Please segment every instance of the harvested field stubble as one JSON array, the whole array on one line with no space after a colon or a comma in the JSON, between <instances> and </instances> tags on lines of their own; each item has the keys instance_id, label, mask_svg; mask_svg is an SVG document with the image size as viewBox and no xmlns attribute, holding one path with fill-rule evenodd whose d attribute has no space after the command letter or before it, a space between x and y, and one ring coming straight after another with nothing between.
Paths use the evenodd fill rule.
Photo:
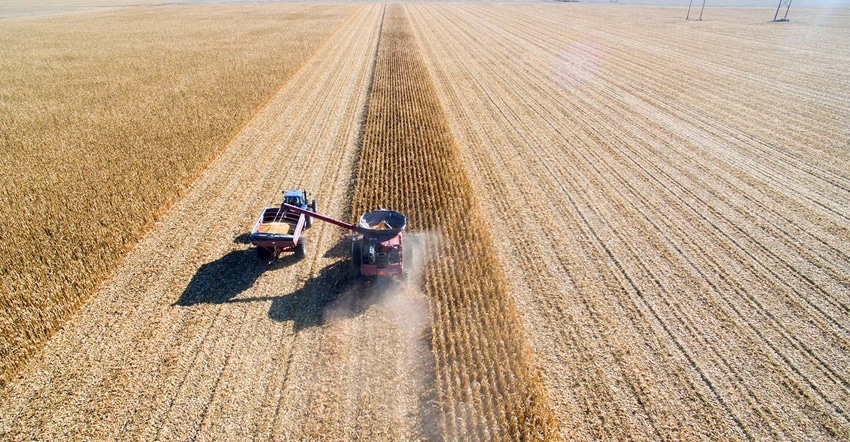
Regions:
<instances>
[{"instance_id":1,"label":"harvested field stubble","mask_svg":"<svg viewBox=\"0 0 850 442\"><path fill-rule=\"evenodd\" d=\"M678 9L638 7L609 8L551 5L415 5L408 8L453 134L492 231L524 233L494 237L496 251L535 353L543 360L544 377L562 427L571 439L720 440L833 440L850 438L850 349L847 338L850 327L850 174L850 84L845 67L850 61L850 14L848 9L800 11L794 26L769 23L770 10L712 10L712 19L697 24L682 21Z\"/></svg>"},{"instance_id":2,"label":"harvested field stubble","mask_svg":"<svg viewBox=\"0 0 850 442\"><path fill-rule=\"evenodd\" d=\"M106 13L0 23L0 216L0 235L3 241L0 315L0 385L4 384L16 370L59 327L160 214L170 205L261 104L293 73L341 21L350 10L303 5L259 7L254 6L137 8Z\"/></svg>"},{"instance_id":3,"label":"harvested field stubble","mask_svg":"<svg viewBox=\"0 0 850 442\"><path fill-rule=\"evenodd\" d=\"M427 246L430 261L424 270L424 287L430 299L432 316L432 346L436 357L437 387L442 414L441 422L444 436L449 439L551 439L556 433L548 401L530 355L525 348L521 331L500 270L489 247L490 241L440 106L402 5L387 6L370 99L352 209L353 219L369 210L385 207L400 211L408 217L409 231L438 232L439 240Z\"/></svg>"}]
</instances>

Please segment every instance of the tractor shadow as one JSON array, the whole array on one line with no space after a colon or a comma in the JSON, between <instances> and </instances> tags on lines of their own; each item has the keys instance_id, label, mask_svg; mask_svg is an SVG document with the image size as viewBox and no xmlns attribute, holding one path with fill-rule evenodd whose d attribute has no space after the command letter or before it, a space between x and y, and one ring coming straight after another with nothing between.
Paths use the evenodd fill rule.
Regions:
<instances>
[{"instance_id":1,"label":"tractor shadow","mask_svg":"<svg viewBox=\"0 0 850 442\"><path fill-rule=\"evenodd\" d=\"M231 251L217 260L201 265L179 298L173 305L186 307L198 304L221 304L229 302L243 292L251 287L264 272L288 267L299 261L291 254L287 254L269 262L261 261L256 255L256 250L252 247L245 249ZM233 242L241 244L250 243L249 237L245 234L235 238Z\"/></svg>"}]
</instances>

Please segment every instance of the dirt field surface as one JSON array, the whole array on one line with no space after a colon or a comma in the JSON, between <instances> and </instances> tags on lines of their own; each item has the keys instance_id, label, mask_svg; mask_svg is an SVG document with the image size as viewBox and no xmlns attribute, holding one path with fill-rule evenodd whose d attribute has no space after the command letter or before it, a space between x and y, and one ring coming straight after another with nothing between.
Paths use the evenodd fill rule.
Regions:
<instances>
[{"instance_id":1,"label":"dirt field surface","mask_svg":"<svg viewBox=\"0 0 850 442\"><path fill-rule=\"evenodd\" d=\"M515 437L555 430L567 440L847 440L850 436L850 63L850 10L792 10L792 23L772 24L773 10L709 8L702 22L684 22L684 9L612 5L419 3L385 8L378 4L351 5L339 25L128 254L70 320L0 393L0 439L398 440ZM445 210L444 214L412 219L419 229L443 228L459 248L442 259L422 254L442 246L410 247L411 281L364 286L353 280L344 231L319 221L308 232L308 257L260 262L245 237L264 206L279 203L283 187L314 191L320 212L343 219L381 202ZM377 182L382 175L358 175L358 165L384 166L396 133L411 133L427 149L397 154L408 172L393 175L386 194L364 194L363 182ZM376 64L388 14L408 27L396 29L397 67ZM401 117L371 120L373 107L393 109L393 102L375 103L377 70L383 69ZM536 433L523 432L516 391L525 392L530 422L546 424ZM374 160L366 155L370 137L376 138ZM448 190L450 199L421 198Z\"/></svg>"},{"instance_id":2,"label":"dirt field surface","mask_svg":"<svg viewBox=\"0 0 850 442\"><path fill-rule=\"evenodd\" d=\"M768 22L774 15L768 10L710 9L704 22L683 22L684 10L596 5L552 6L415 5L409 9L454 134L489 223L504 270L566 435L580 439L797 439L845 439L850 436L850 335L850 162L850 44L850 17L847 10L798 12L787 26Z\"/></svg>"}]
</instances>

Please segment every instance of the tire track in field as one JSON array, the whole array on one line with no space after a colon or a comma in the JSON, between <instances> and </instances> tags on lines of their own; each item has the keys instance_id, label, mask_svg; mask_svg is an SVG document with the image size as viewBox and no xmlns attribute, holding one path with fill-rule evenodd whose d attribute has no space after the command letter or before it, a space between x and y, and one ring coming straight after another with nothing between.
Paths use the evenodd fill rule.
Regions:
<instances>
[{"instance_id":1,"label":"tire track in field","mask_svg":"<svg viewBox=\"0 0 850 442\"><path fill-rule=\"evenodd\" d=\"M658 83L658 78L665 78L657 74L653 74L648 61L637 58L627 59L623 58L617 66L627 66L631 65L634 67L629 67L628 76L634 82L638 84L647 84ZM679 106L674 107L677 101L671 96L664 98L670 98L669 104L641 93L641 98L649 103L656 108L662 108L666 109L666 113L675 114L680 118L682 113L696 115L698 107L695 103L689 107L695 109L692 111ZM752 184L742 180L739 172L736 184L729 184L733 188L741 185L752 187ZM763 211L774 212L771 208L763 204L758 200L752 200L747 203L759 204ZM804 162L794 159L793 169L798 169L808 167ZM536 30L538 35L545 32L546 28L538 26L532 27L529 25L524 28ZM690 121L698 126L705 118L703 117L699 117ZM846 190L847 186L842 186L832 181L827 181L832 185ZM808 229L821 229L809 222L806 226ZM763 195L767 198L776 199L769 192ZM699 137L700 135L690 131L689 136ZM656 130L666 130L661 126L656 124ZM663 88L653 88L653 92L657 93ZM689 75L700 77L695 75L696 71L691 70ZM771 190L763 187L759 192L770 191ZM798 218L794 223L807 222ZM682 143L687 143L688 139L680 138ZM771 147L763 142L756 140L757 143L765 144L765 147ZM637 43L632 43L633 39L629 39L629 44L635 45ZM647 121L642 124L652 124L652 121ZM738 168L728 168L733 172ZM715 88L707 87L708 92ZM761 167L753 163L752 167ZM550 31L549 38L554 37ZM652 108L646 107L648 113ZM704 152L703 155L710 154L710 152ZM800 231L805 234L805 229ZM830 167L834 167L831 161ZM658 65L657 61L653 64ZM846 177L842 180L847 181ZM776 214L778 217L782 214ZM640 93L639 90L634 92ZM697 89L697 85L693 88ZM738 137L738 135L733 136Z\"/></svg>"},{"instance_id":2,"label":"tire track in field","mask_svg":"<svg viewBox=\"0 0 850 442\"><path fill-rule=\"evenodd\" d=\"M762 205L756 201L753 201L753 204L755 204ZM814 287L813 290L819 290L819 288L818 287ZM844 260L843 259L840 259L836 262L840 262ZM834 275L837 273L835 272L830 272ZM784 232L780 232L780 234L784 234ZM801 273L797 272L795 273L799 274ZM829 269L826 270L829 271ZM811 282L810 280L809 282ZM799 249L798 250L799 252Z\"/></svg>"},{"instance_id":3,"label":"tire track in field","mask_svg":"<svg viewBox=\"0 0 850 442\"><path fill-rule=\"evenodd\" d=\"M821 289L813 284L813 286L811 287L811 291L812 290L818 291L821 290ZM800 274L800 272L795 271L795 273ZM833 322L833 323L837 325L837 323ZM769 251L765 251L768 253L769 253ZM816 305L815 308L817 308ZM625 140L620 140L623 141ZM810 280L809 282L811 282Z\"/></svg>"},{"instance_id":4,"label":"tire track in field","mask_svg":"<svg viewBox=\"0 0 850 442\"><path fill-rule=\"evenodd\" d=\"M707 71L705 63L700 63L704 58L698 53L687 57L674 60L668 64L674 72L666 74L660 78L681 77L687 77L692 84L688 88L698 94L693 99L692 105L688 107L680 107L679 112L692 113L699 109L704 108L706 102L718 101L717 97L724 98L714 92L729 89L730 85L726 79L729 69L725 70L723 76L706 75ZM785 98L788 90L778 90L773 94L761 94L757 96L748 95L753 90L757 90L760 85L757 78L748 82L744 87L736 86L736 90L745 97L749 96L749 102L761 103L770 100L774 105L763 107L764 111L754 114L752 108L736 113L740 115L746 115L752 121L752 115L762 115L775 109L784 109L773 96ZM777 128L784 133L793 134L800 132L808 131L810 127L820 127L821 121L825 118L834 120L847 113L846 102L842 102L843 111L828 113L824 114L821 103L808 104L807 108L811 110L818 109L821 116L817 119L810 120L785 122L781 125L777 124ZM795 175L797 170L812 170L810 157L804 161L799 159L799 154L793 156L779 150L782 143L776 145L762 142L745 133L739 133L748 139L756 141L756 145L763 147L770 155L761 155L756 158L761 162L769 162L773 161L771 157L778 155L794 163L794 168L785 169L793 173L785 175ZM845 182L843 188L847 188L846 177L841 178L841 168L835 168L832 156L827 157L821 154L825 161L819 161L821 170L828 171L831 178L826 181L831 187L836 185L835 178ZM670 59L669 52L664 52L645 46L637 47L640 43L620 39L626 45L632 45L633 49L656 54L669 54L663 57ZM739 107L747 101L738 100L740 102L723 102L723 112L727 119L731 113L729 106ZM628 73L644 77L643 81L654 82L659 76L654 77L642 75L640 70L630 69ZM694 95L689 91L676 90L677 95L668 97L670 102L674 104L679 101L678 94ZM819 146L824 144L811 142L800 144L797 137L797 144L811 153L815 152L809 145ZM700 120L711 119L718 113L714 112L710 115L703 113ZM823 180L822 173L815 173L812 177L816 180ZM600 30L593 29L594 35L609 35ZM761 133L761 137L767 139L776 138L770 134ZM796 92L802 88L791 89L799 99L801 94ZM637 63L641 63L652 69L645 60L641 61L638 59ZM698 66L702 70L695 70L686 66ZM753 167L762 168L758 163L752 162ZM835 136L827 144L835 144ZM657 93L662 90L657 88L653 90ZM774 161L774 165L785 166ZM792 113L799 118L799 112ZM772 118L780 118L779 113ZM768 121L771 117L769 113L766 118ZM749 126L758 129L758 125ZM832 194L833 199L839 194Z\"/></svg>"},{"instance_id":5,"label":"tire track in field","mask_svg":"<svg viewBox=\"0 0 850 442\"><path fill-rule=\"evenodd\" d=\"M807 352L809 357L815 360L821 364L822 369L830 374L834 379L839 381L846 386L846 381L841 379L840 375L831 369L828 364L826 364L815 354L807 348L792 336L786 334L786 338L799 343L799 348L803 349ZM817 291L820 287L815 287L812 289ZM803 294L798 292L798 296L803 296ZM781 280L774 274L775 279ZM793 287L788 286L789 289L793 290ZM784 331L780 328L779 331L781 333ZM734 240L730 237L730 241L734 242ZM811 386L817 390L817 388L813 385ZM768 272L771 273L769 268L767 268ZM823 313L823 312L818 309L819 312ZM836 344L840 345L840 341ZM834 325L838 323L833 322ZM750 256L755 259L751 254ZM767 315L770 315L769 311ZM818 308L815 306L816 310Z\"/></svg>"},{"instance_id":6,"label":"tire track in field","mask_svg":"<svg viewBox=\"0 0 850 442\"><path fill-rule=\"evenodd\" d=\"M621 113L616 109L610 109L606 109L607 112L620 113L621 118L627 116ZM811 290L821 291L821 288L817 286L809 279L809 283L813 283L812 284ZM806 278L800 272L792 268L795 273L802 276L800 277ZM783 232L770 232L781 236L785 233ZM824 314L825 317L830 318L833 323L834 324L838 325L838 323L831 319L828 315ZM761 205L758 201L753 201L753 204L759 206ZM625 140L621 139L614 141L617 142L622 142ZM640 161L633 158L629 158L633 161ZM816 309L820 311L820 309L816 306L812 306ZM651 165L651 167L659 167L655 165ZM799 249L798 251L803 252L803 249ZM742 216L746 216L746 214L741 213ZM593 106L593 104L591 103L587 105ZM765 252L769 254L770 252L766 250ZM836 254L841 252L836 250ZM686 171L679 173L688 173ZM788 264L783 262L783 264L788 265ZM751 238L753 236L748 234ZM843 259L839 259L840 262ZM625 153L628 155L628 152ZM781 262L781 258L776 258L780 259ZM844 308L841 309L844 310Z\"/></svg>"},{"instance_id":7,"label":"tire track in field","mask_svg":"<svg viewBox=\"0 0 850 442\"><path fill-rule=\"evenodd\" d=\"M611 402L615 402L612 396L607 399L600 400L594 403L590 403L585 406L586 413L599 414L605 427L605 431L612 432L608 434L621 434L617 437L624 437L632 431L637 430L626 423L632 419L623 414L619 414L620 423L616 420L610 423L611 416L606 416L606 410ZM516 208L503 209L507 213L516 213ZM534 255L528 257L529 262L539 259ZM512 248L521 252L523 249L519 244ZM638 403L634 406L641 408L647 405L643 403ZM631 388L636 391L640 389L635 383ZM604 437L602 433L597 433L592 437ZM627 347L623 347L622 353L628 353ZM465 29L468 27L462 24L458 29ZM478 78L478 74L473 74L469 76L473 78ZM546 251L544 251L538 256L546 256ZM509 117L505 119L509 121L514 118ZM591 376L589 383L594 383ZM609 365L617 366L616 362ZM522 224L516 228L523 228ZM446 32L440 31L440 35ZM668 417L674 419L674 415ZM540 210L546 211L545 207ZM561 248L557 248L554 250L561 250ZM517 193L515 190L511 193ZM583 367L578 370L582 371ZM529 225L526 222L525 226ZM613 392L608 394L614 394Z\"/></svg>"},{"instance_id":8,"label":"tire track in field","mask_svg":"<svg viewBox=\"0 0 850 442\"><path fill-rule=\"evenodd\" d=\"M616 423L608 425L609 428L608 431L615 431L626 432L622 434L628 434L629 428L625 428L625 425L618 425ZM602 403L588 408L604 408L604 403L607 401L602 401ZM642 408L646 406L642 401L635 405ZM634 384L631 384L632 391L637 391L638 387ZM630 418L623 416L620 418L626 421ZM529 259L533 259L533 256L528 256ZM597 437L602 437L598 435ZM635 429L631 429L632 431Z\"/></svg>"},{"instance_id":9,"label":"tire track in field","mask_svg":"<svg viewBox=\"0 0 850 442\"><path fill-rule=\"evenodd\" d=\"M735 65L723 65L711 62L707 55L713 42L705 42L699 50L684 57L669 50L658 49L634 39L622 39L617 33L594 31L595 35L614 41L622 41L624 46L662 58L672 71L665 78L676 77L689 79L688 91L678 91L689 98L691 106L679 106L677 112L696 114L701 121L711 120L721 113L725 121L717 130L725 130L725 125L745 127L749 130L726 133L755 144L763 153L754 155L742 150L752 162L748 165L754 170L775 171L778 167L788 177L798 175L800 171L808 171L811 179L827 184L820 189L840 188L846 191L850 184L834 161L836 154L848 160L839 137L829 135L821 129L825 121L840 125L848 113L846 94L836 93L814 100L806 99L806 94L815 89L797 84L788 85L776 80L776 76L763 80L761 75L753 75L732 83L727 78L750 65L762 67L764 63L741 63L749 57L741 57ZM657 78L640 74L646 70L630 69L630 73L640 75L647 83L657 82ZM788 95L796 97L795 109L787 109ZM738 98L732 102L726 99L729 90L734 90ZM828 78L833 84L842 82L840 74ZM830 194L830 198L846 198L846 192ZM799 134L811 134L821 138L803 139ZM799 157L800 148L808 152L808 157ZM669 96L672 105L680 101L676 96ZM777 120L776 125L764 125L763 121ZM636 59L632 61L648 66L645 60ZM795 146L795 149L782 149L786 145ZM824 146L836 147L824 152ZM698 111L705 108L710 109L710 113ZM819 159L815 166L812 162L813 157ZM770 164L770 168L762 167L761 163ZM782 158L782 162L775 161L773 157ZM755 131L757 136L751 135L749 131ZM775 139L772 143L761 141ZM747 46L755 46L754 41ZM661 88L653 88L657 93Z\"/></svg>"},{"instance_id":10,"label":"tire track in field","mask_svg":"<svg viewBox=\"0 0 850 442\"><path fill-rule=\"evenodd\" d=\"M630 59L622 58L618 65L624 65L635 64L635 60L644 68L629 69L627 78L634 76L638 79L637 84L647 84L658 83L658 78L667 78L664 76L645 74L643 72L653 72L648 62L639 58L634 58ZM804 169L809 166L803 162L794 159L793 169ZM645 97L645 99L657 106L657 105L667 106L656 99ZM690 70L688 76L700 78L699 71ZM722 90L722 87L705 87L699 89L703 89L708 93L715 89ZM684 110L678 107L675 112L695 114L696 111ZM526 28L536 30L546 30L539 26L526 26ZM699 109L698 102L694 102L689 108ZM662 90L662 88L653 88L655 92ZM706 117L702 117L696 121L703 121ZM769 147L769 145L759 141L759 143ZM762 167L754 163L752 167ZM829 182L831 186L835 186L835 182ZM806 193L805 189L800 188L802 193ZM820 176L812 176L816 179L820 179ZM670 100L673 104L678 100ZM768 108L773 107L780 107L778 106L768 106ZM695 84L694 89L699 87ZM829 167L834 167L831 163ZM656 60L655 65L659 64ZM677 67L677 70L683 70ZM735 137L739 136L736 133ZM848 179L844 178L845 182ZM846 184L844 187L839 188L846 188ZM729 103L734 105L735 103Z\"/></svg>"}]
</instances>

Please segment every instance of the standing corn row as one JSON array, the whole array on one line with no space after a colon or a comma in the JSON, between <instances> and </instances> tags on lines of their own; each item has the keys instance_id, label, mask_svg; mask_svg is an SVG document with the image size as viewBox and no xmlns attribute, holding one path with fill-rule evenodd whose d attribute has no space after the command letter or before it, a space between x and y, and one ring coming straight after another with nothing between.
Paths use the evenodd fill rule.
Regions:
<instances>
[{"instance_id":1,"label":"standing corn row","mask_svg":"<svg viewBox=\"0 0 850 442\"><path fill-rule=\"evenodd\" d=\"M427 245L426 253L433 258L424 270L424 288L431 300L432 318L432 346L437 362L436 382L442 410L441 426L447 439L552 439L556 435L548 400L525 347L513 306L508 296L501 271L490 250L488 233L474 203L473 193L465 174L416 42L411 32L402 5L387 7L375 70L352 209L352 218L378 207L390 208L406 214L410 230L439 232L441 240Z\"/></svg>"}]
</instances>

